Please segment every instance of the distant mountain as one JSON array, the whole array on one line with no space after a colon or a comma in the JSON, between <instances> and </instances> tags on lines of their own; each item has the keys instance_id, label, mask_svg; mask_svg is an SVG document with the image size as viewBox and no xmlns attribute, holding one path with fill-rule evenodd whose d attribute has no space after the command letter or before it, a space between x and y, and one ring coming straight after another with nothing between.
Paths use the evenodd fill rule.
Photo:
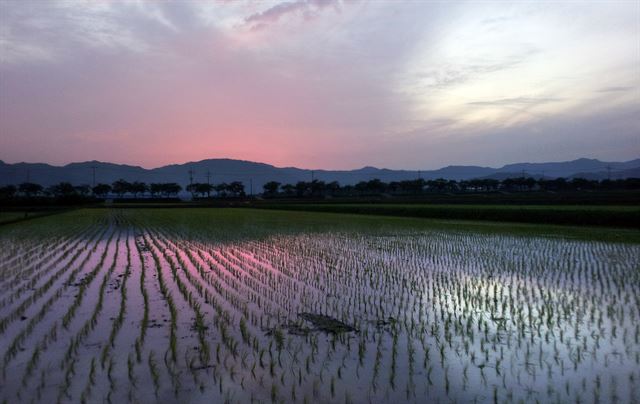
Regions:
<instances>
[{"instance_id":1,"label":"distant mountain","mask_svg":"<svg viewBox=\"0 0 640 404\"><path fill-rule=\"evenodd\" d=\"M260 192L263 184L269 181L277 181L283 184L315 179L328 182L337 181L344 185L377 178L386 182L415 179L419 177L426 179L444 178L458 180L477 178L490 178L501 179L523 175L537 177L553 178L560 177L582 177L595 179L640 177L640 159L623 162L604 162L594 159L583 158L567 162L527 163L510 164L499 168L472 166L449 166L435 170L418 171L414 170L394 170L369 167L353 170L311 170L292 167L276 167L268 164L228 159L211 159L181 164L174 164L152 169L147 169L137 166L125 165L94 161L73 163L61 167L38 163L26 163L6 164L0 160L0 185L15 184L29 181L48 186L64 181L76 184L92 184L95 178L95 183L111 183L120 178L130 181L157 182L175 182L184 186L189 183L192 176L194 182L204 182L208 180L212 183L243 181L247 191Z\"/></svg>"}]
</instances>

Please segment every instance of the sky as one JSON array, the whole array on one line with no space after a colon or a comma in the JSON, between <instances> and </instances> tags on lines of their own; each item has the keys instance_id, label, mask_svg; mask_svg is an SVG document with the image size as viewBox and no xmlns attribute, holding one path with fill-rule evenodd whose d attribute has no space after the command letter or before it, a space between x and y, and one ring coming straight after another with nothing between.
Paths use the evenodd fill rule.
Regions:
<instances>
[{"instance_id":1,"label":"sky","mask_svg":"<svg viewBox=\"0 0 640 404\"><path fill-rule=\"evenodd\" d=\"M371 166L399 169L431 169L453 164L472 164L497 167L512 162L562 161L585 157L617 162L640 157L640 1L335 1L305 0L277 1L112 1L0 0L0 159L6 162L44 162L58 165L91 160L139 165L147 168L212 158L232 158L305 168L348 169Z\"/></svg>"}]
</instances>

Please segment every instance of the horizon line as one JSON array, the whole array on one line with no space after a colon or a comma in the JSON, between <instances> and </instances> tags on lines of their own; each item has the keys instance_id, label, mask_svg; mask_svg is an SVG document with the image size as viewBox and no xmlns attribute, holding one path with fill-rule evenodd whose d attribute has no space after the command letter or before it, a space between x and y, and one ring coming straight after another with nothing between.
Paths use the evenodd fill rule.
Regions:
<instances>
[{"instance_id":1,"label":"horizon line","mask_svg":"<svg viewBox=\"0 0 640 404\"><path fill-rule=\"evenodd\" d=\"M316 168L304 168L293 166L279 166L269 163L238 158L220 157L215 157L192 161L188 161L181 163L170 163L150 168L139 165L97 160L74 161L59 165L54 163L21 161L12 163L0 158L0 162L7 165L28 164L44 164L58 168L63 168L73 164L96 163L109 164L132 167L150 171L171 166L176 166L202 163L211 160L226 160L265 165L280 169L294 169L310 171L355 171L370 168L380 170L403 171L435 171L450 167L473 167L497 169L510 165L517 164L548 164L572 162L580 160L596 160L605 163L626 163L640 159L640 155L638 157L627 160L617 161L608 161L595 157L580 157L568 160L530 162L532 161L518 161L504 164L497 167L483 165L469 164L451 164L435 168L420 168L416 169L404 168L398 168L378 167L371 165L366 165L361 167L348 169Z\"/></svg>"}]
</instances>

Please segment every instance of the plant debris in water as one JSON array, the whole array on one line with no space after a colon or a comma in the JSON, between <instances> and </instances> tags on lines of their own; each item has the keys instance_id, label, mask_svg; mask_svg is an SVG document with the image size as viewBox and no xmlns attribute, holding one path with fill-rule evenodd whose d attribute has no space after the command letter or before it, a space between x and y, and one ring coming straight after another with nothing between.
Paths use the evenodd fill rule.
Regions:
<instances>
[{"instance_id":1,"label":"plant debris in water","mask_svg":"<svg viewBox=\"0 0 640 404\"><path fill-rule=\"evenodd\" d=\"M291 335L305 336L312 332L324 332L330 334L336 334L350 332L359 332L356 328L332 317L326 315L302 312L297 314L301 319L312 324L312 327L308 327L295 323L291 322L272 328L266 330L265 335L269 336L274 335L277 329L285 329Z\"/></svg>"},{"instance_id":2,"label":"plant debris in water","mask_svg":"<svg viewBox=\"0 0 640 404\"><path fill-rule=\"evenodd\" d=\"M330 333L357 332L357 329L341 321L326 315L309 313L304 312L297 315L304 320L313 324L315 330Z\"/></svg>"}]
</instances>

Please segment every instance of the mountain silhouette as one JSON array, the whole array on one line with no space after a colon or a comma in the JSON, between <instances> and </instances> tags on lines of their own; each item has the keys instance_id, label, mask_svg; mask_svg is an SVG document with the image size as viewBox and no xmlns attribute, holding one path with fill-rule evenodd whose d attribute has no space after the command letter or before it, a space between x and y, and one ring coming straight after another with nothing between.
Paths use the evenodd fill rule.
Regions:
<instances>
[{"instance_id":1,"label":"mountain silhouette","mask_svg":"<svg viewBox=\"0 0 640 404\"><path fill-rule=\"evenodd\" d=\"M510 177L531 176L536 178L579 177L594 179L639 177L640 173L640 159L623 162L605 162L595 159L580 158L574 161L538 163L516 163L497 168L474 166L449 166L434 170L395 170L368 166L353 170L314 170L291 167L277 167L263 163L230 159L211 159L181 164L173 164L151 169L136 166L95 161L71 163L64 166L57 166L41 163L23 163L7 164L0 160L0 185L15 184L29 181L48 186L64 181L77 185L85 184L92 185L95 177L95 183L111 183L121 178L130 181L142 181L147 183L162 182L175 182L185 186L191 181L215 183L237 181L243 181L247 192L261 193L263 183L270 181L294 184L299 181L321 180L326 182L337 181L343 185L353 184L377 178L385 182L415 179L420 177L426 180L440 178L459 180L478 178L492 178L501 179Z\"/></svg>"}]
</instances>

